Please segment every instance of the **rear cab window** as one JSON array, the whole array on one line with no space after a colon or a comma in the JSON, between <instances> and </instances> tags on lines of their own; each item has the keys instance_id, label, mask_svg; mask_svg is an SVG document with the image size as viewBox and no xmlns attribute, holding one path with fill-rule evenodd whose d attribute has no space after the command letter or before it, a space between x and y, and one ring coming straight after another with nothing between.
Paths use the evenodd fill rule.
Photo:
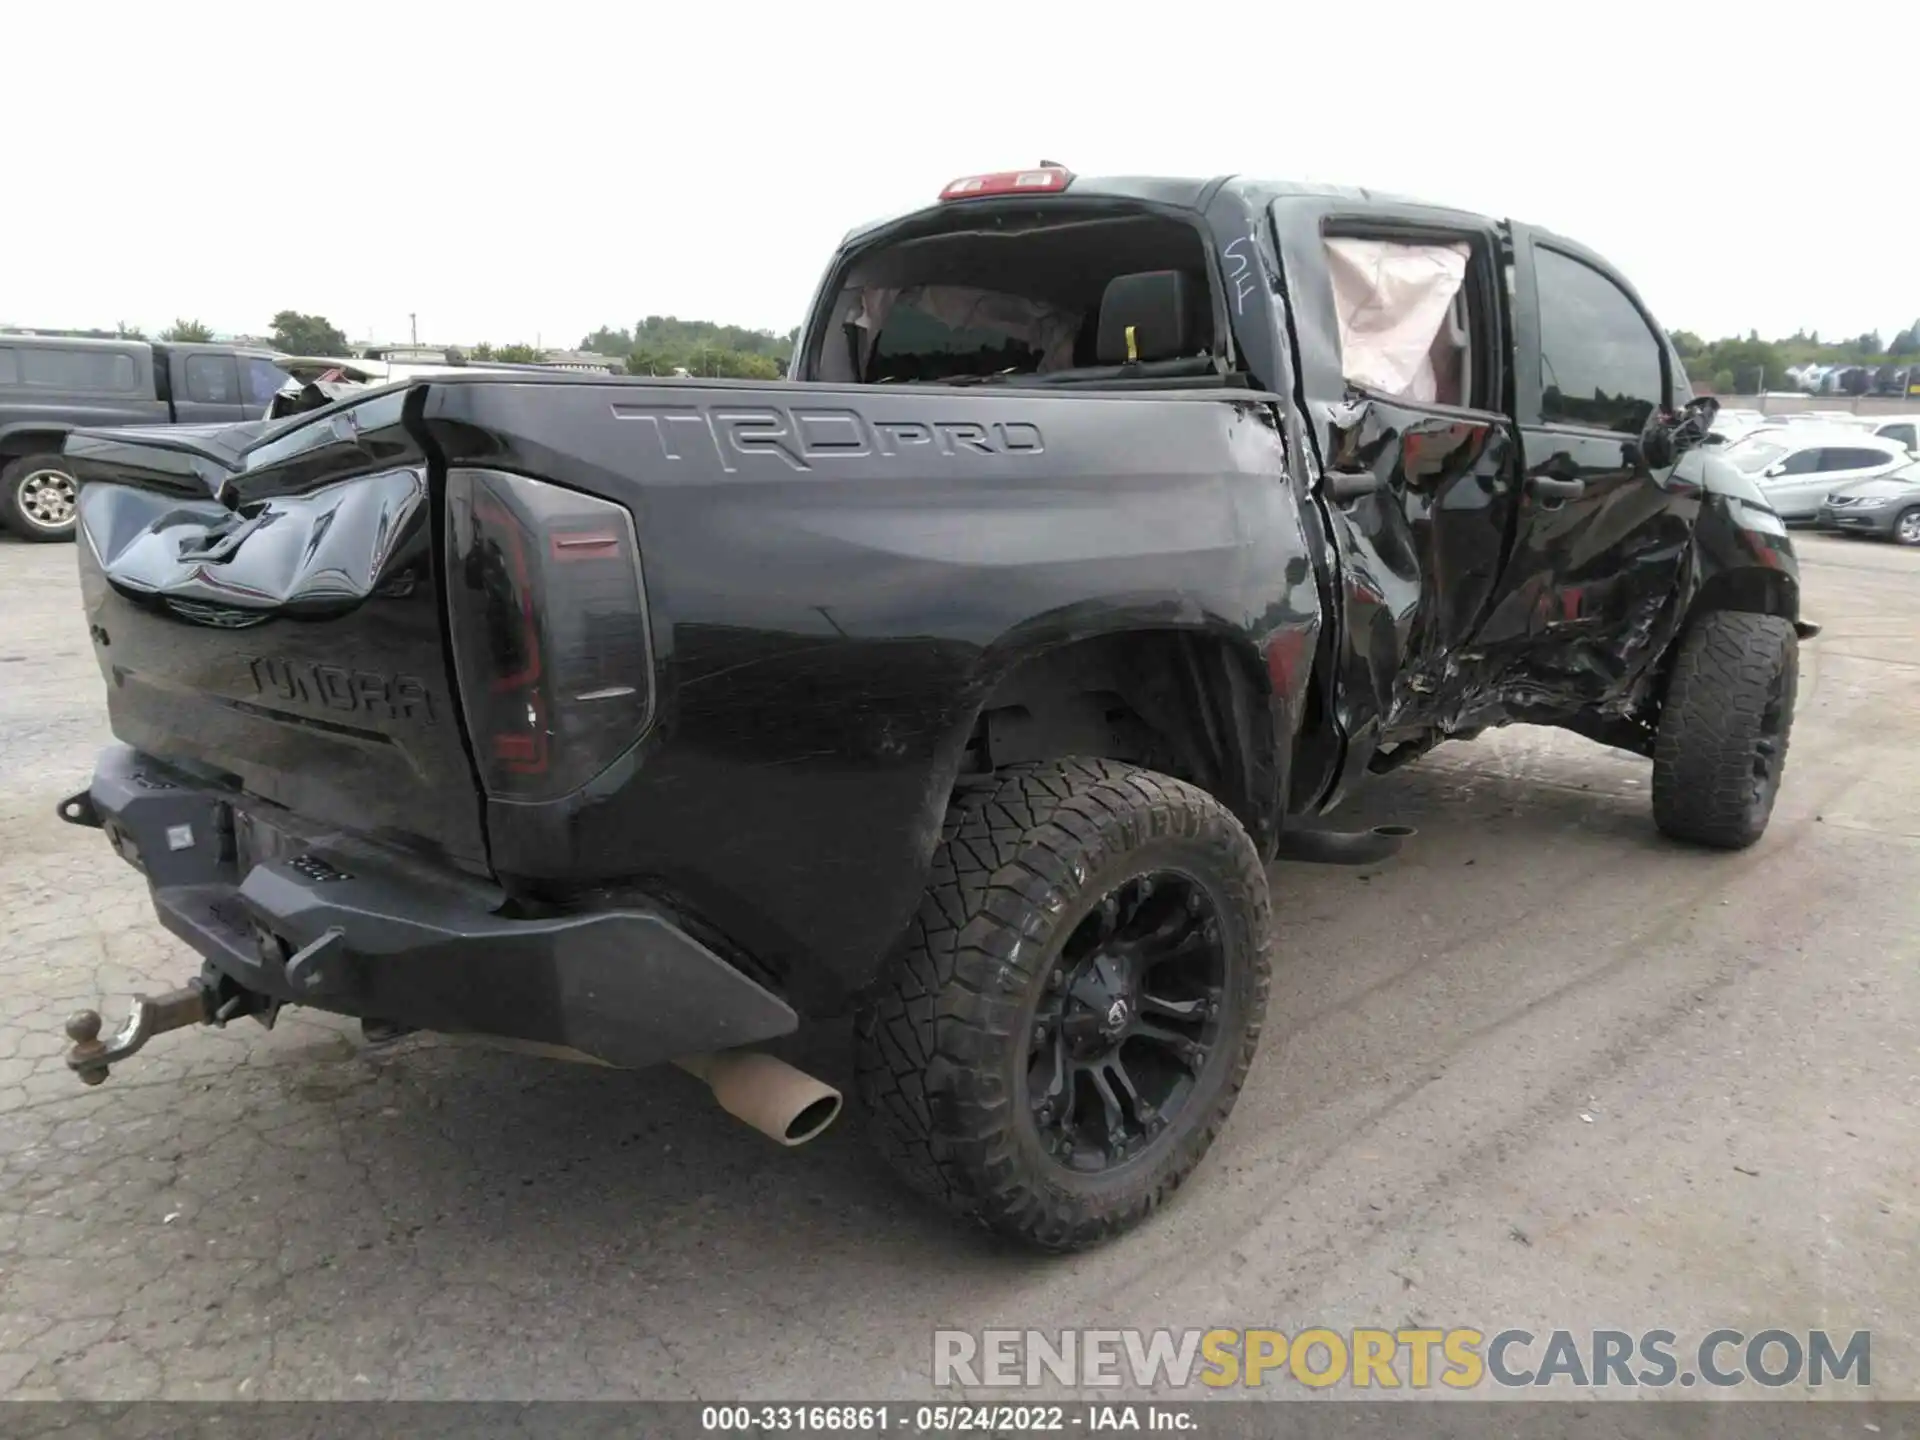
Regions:
<instances>
[{"instance_id":1,"label":"rear cab window","mask_svg":"<svg viewBox=\"0 0 1920 1440\"><path fill-rule=\"evenodd\" d=\"M1342 376L1348 385L1402 402L1494 411L1501 405L1497 302L1490 271L1474 261L1475 235L1414 237L1380 233L1352 233L1335 226L1322 236L1323 257L1332 293Z\"/></svg>"},{"instance_id":2,"label":"rear cab window","mask_svg":"<svg viewBox=\"0 0 1920 1440\"><path fill-rule=\"evenodd\" d=\"M910 218L850 253L836 282L829 319L809 348L802 378L840 383L879 384L978 383L1061 385L1178 380L1219 383L1223 368L1207 245L1198 214L1189 220L1122 201L966 202Z\"/></svg>"}]
</instances>

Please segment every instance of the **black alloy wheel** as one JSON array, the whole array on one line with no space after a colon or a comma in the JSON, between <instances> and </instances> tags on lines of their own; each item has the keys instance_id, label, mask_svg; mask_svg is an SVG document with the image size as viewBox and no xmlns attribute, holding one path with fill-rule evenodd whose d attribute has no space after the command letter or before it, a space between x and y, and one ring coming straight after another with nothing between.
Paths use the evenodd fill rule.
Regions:
<instances>
[{"instance_id":1,"label":"black alloy wheel","mask_svg":"<svg viewBox=\"0 0 1920 1440\"><path fill-rule=\"evenodd\" d=\"M1098 1172L1138 1157L1179 1118L1218 1043L1227 961L1216 903L1193 877L1163 870L1131 878L1105 894L1064 945L1036 1008L1027 1079L1029 1108L1042 1146L1055 1161L1073 1171Z\"/></svg>"}]
</instances>

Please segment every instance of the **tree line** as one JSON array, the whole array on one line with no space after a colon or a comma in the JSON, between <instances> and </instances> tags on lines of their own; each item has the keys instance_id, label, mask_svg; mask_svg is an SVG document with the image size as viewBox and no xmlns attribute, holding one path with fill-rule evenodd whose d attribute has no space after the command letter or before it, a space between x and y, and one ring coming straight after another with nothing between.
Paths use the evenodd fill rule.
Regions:
<instances>
[{"instance_id":1,"label":"tree line","mask_svg":"<svg viewBox=\"0 0 1920 1440\"><path fill-rule=\"evenodd\" d=\"M626 327L603 326L584 336L577 348L621 363L630 374L665 376L679 373L716 378L776 379L784 375L798 335L798 327L785 333L651 314ZM1807 365L1908 365L1920 363L1920 322L1919 318L1886 341L1878 330L1835 341L1823 341L1818 331L1799 331L1782 339L1762 340L1757 332L1710 341L1689 330L1668 332L1692 380L1724 393L1788 385L1786 370ZM284 353L308 356L345 356L351 352L346 335L324 317L285 309L274 316L267 342ZM461 351L472 360L537 364L544 356L535 345L518 342L476 344ZM196 319L179 318L155 337L163 341L202 342L213 339L213 331ZM43 333L102 338L147 338L141 330L123 323L110 330L57 330Z\"/></svg>"},{"instance_id":2,"label":"tree line","mask_svg":"<svg viewBox=\"0 0 1920 1440\"><path fill-rule=\"evenodd\" d=\"M691 375L725 378L774 379L784 375L798 334L797 328L784 333L652 314L636 322L631 329L604 326L582 338L579 349L622 361L630 375L670 375L683 371Z\"/></svg>"},{"instance_id":3,"label":"tree line","mask_svg":"<svg viewBox=\"0 0 1920 1440\"><path fill-rule=\"evenodd\" d=\"M773 379L783 376L799 330L777 332L653 314L626 328L603 326L583 338L577 348L619 362L630 374L667 376L682 372L703 377ZM324 317L285 309L274 316L265 342L282 353L299 356L346 357L352 352L346 334ZM537 364L544 358L542 349L523 341L489 342L455 348L472 361ZM177 342L204 342L213 340L213 330L196 319L181 318L152 338ZM91 338L149 338L141 329L123 323L112 329L43 330L39 333Z\"/></svg>"},{"instance_id":4,"label":"tree line","mask_svg":"<svg viewBox=\"0 0 1920 1440\"><path fill-rule=\"evenodd\" d=\"M1753 392L1765 388L1788 388L1787 370L1808 365L1911 365L1920 362L1920 318L1896 333L1889 342L1876 330L1836 341L1822 341L1818 331L1798 331L1784 339L1762 340L1756 330L1743 337L1728 337L1710 342L1687 330L1668 332L1693 382L1711 385L1718 393Z\"/></svg>"}]
</instances>

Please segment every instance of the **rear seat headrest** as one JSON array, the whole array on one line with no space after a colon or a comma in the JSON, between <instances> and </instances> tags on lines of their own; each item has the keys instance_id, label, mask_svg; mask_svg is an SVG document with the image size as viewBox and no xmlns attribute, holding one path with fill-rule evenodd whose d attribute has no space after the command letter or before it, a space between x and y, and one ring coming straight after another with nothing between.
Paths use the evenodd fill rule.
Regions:
<instances>
[{"instance_id":1,"label":"rear seat headrest","mask_svg":"<svg viewBox=\"0 0 1920 1440\"><path fill-rule=\"evenodd\" d=\"M1097 363L1109 365L1162 360L1193 355L1207 348L1204 287L1191 274L1177 270L1160 270L1121 275L1108 282L1101 303L1096 344ZM1131 347L1128 338L1129 327L1133 332Z\"/></svg>"}]
</instances>

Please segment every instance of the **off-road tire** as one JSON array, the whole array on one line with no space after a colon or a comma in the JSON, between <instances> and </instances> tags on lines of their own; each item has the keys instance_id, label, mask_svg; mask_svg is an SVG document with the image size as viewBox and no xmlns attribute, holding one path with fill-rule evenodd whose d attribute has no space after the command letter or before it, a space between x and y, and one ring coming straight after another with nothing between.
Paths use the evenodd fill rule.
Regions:
<instances>
[{"instance_id":1,"label":"off-road tire","mask_svg":"<svg viewBox=\"0 0 1920 1440\"><path fill-rule=\"evenodd\" d=\"M39 453L18 458L0 467L0 525L25 541L46 543L72 540L76 533L76 519L70 517L64 526L52 527L26 510L23 505L22 488L33 477L55 471L72 483L72 473L63 457L56 454Z\"/></svg>"},{"instance_id":2,"label":"off-road tire","mask_svg":"<svg viewBox=\"0 0 1920 1440\"><path fill-rule=\"evenodd\" d=\"M1655 743L1652 800L1657 828L1673 838L1718 848L1741 849L1757 842L1768 824L1785 764L1797 683L1797 637L1791 622L1774 616L1715 610L1699 618L1684 638L1671 675ZM1763 781L1757 769L1764 760L1769 772Z\"/></svg>"},{"instance_id":3,"label":"off-road tire","mask_svg":"<svg viewBox=\"0 0 1920 1440\"><path fill-rule=\"evenodd\" d=\"M901 946L856 1014L856 1085L877 1147L908 1184L961 1216L1038 1248L1063 1251L1095 1245L1143 1221L1193 1171L1228 1118L1258 1044L1269 986L1269 905L1264 870L1251 840L1229 811L1191 784L1116 761L1074 759L1011 767L950 807L925 895ZM1196 881L1216 907L1227 960L1218 1041L1209 1052L1186 1103L1147 1148L1099 1175L1076 1174L1042 1149L1027 1089L1027 1041L1041 993L1068 938L1107 893L1133 876L1170 869Z\"/></svg>"}]
</instances>

